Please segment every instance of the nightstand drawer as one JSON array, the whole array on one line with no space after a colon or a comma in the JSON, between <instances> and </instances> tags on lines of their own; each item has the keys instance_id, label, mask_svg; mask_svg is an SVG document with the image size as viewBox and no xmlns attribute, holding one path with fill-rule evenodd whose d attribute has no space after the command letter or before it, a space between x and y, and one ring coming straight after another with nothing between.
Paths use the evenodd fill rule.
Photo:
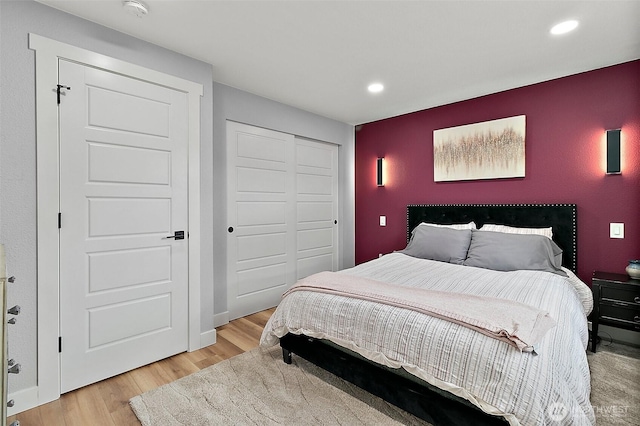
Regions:
<instances>
[{"instance_id":1,"label":"nightstand drawer","mask_svg":"<svg viewBox=\"0 0 640 426\"><path fill-rule=\"evenodd\" d=\"M594 307L590 317L592 321L591 342L591 351L596 352L599 324L640 332L640 280L630 278L629 275L595 271L592 278L592 288L594 299Z\"/></svg>"},{"instance_id":2,"label":"nightstand drawer","mask_svg":"<svg viewBox=\"0 0 640 426\"><path fill-rule=\"evenodd\" d=\"M618 301L626 302L640 306L640 292L632 288L627 289L625 288L602 286L601 291L601 295L602 299L606 299Z\"/></svg>"},{"instance_id":3,"label":"nightstand drawer","mask_svg":"<svg viewBox=\"0 0 640 426\"><path fill-rule=\"evenodd\" d=\"M604 319L606 316L606 319L617 319L628 322L632 324L636 324L640 326L640 307L630 307L615 305L611 305L603 303L600 305L599 314L600 318Z\"/></svg>"}]
</instances>

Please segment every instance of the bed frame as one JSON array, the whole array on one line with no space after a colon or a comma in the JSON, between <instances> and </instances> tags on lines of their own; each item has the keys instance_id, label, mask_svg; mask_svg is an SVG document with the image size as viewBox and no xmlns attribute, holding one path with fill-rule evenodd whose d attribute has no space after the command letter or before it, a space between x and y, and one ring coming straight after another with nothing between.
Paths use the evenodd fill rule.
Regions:
<instances>
[{"instance_id":1,"label":"bed frame","mask_svg":"<svg viewBox=\"0 0 640 426\"><path fill-rule=\"evenodd\" d=\"M508 424L502 417L488 415L466 400L433 386L401 369L392 369L366 359L354 352L323 340L301 335L287 334L280 339L284 362L290 364L294 353L326 370L391 403L435 425L481 426ZM446 224L475 222L478 228L486 223L490 223L521 227L553 227L553 240L563 249L563 266L575 272L577 267L577 209L575 204L464 204L448 205L407 205L407 242L414 227L422 222Z\"/></svg>"}]
</instances>

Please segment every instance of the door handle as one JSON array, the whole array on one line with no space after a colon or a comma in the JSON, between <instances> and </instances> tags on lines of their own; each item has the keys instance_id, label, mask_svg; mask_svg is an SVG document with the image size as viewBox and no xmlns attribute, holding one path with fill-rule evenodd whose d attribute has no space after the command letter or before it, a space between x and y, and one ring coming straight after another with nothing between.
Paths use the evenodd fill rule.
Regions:
<instances>
[{"instance_id":1,"label":"door handle","mask_svg":"<svg viewBox=\"0 0 640 426\"><path fill-rule=\"evenodd\" d=\"M185 238L184 231L175 231L174 234L166 237L165 238L169 239L182 240Z\"/></svg>"}]
</instances>

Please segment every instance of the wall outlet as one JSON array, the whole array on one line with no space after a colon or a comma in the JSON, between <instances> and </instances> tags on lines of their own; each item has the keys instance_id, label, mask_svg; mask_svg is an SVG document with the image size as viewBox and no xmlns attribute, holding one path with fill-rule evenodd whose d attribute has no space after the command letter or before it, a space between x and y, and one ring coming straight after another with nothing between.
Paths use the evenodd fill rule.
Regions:
<instances>
[{"instance_id":1,"label":"wall outlet","mask_svg":"<svg viewBox=\"0 0 640 426\"><path fill-rule=\"evenodd\" d=\"M379 219L379 223L381 227L384 226L386 226L386 216L380 216Z\"/></svg>"}]
</instances>

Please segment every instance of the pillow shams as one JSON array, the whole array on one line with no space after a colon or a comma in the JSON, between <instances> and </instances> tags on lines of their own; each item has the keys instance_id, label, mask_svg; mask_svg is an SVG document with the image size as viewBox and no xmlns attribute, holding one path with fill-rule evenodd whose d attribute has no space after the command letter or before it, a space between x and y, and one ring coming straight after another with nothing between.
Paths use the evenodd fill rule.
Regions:
<instances>
[{"instance_id":1,"label":"pillow shams","mask_svg":"<svg viewBox=\"0 0 640 426\"><path fill-rule=\"evenodd\" d=\"M440 227L456 229L476 229L476 225L475 222L471 221L471 222L464 224L466 223L460 224L439 224L423 222L418 225L419 226L427 226ZM415 230L415 227L413 232L412 230L412 234Z\"/></svg>"},{"instance_id":2,"label":"pillow shams","mask_svg":"<svg viewBox=\"0 0 640 426\"><path fill-rule=\"evenodd\" d=\"M473 231L470 245L464 265L503 271L526 270L535 270L551 272L566 277L566 273L561 268L562 250L550 239L541 235L524 235L485 231Z\"/></svg>"},{"instance_id":3,"label":"pillow shams","mask_svg":"<svg viewBox=\"0 0 640 426\"><path fill-rule=\"evenodd\" d=\"M468 229L460 230L449 228L424 225L416 227L413 232L413 235L407 247L399 252L413 257L446 262L457 264L464 264L471 239L472 230Z\"/></svg>"},{"instance_id":4,"label":"pillow shams","mask_svg":"<svg viewBox=\"0 0 640 426\"><path fill-rule=\"evenodd\" d=\"M522 228L503 225L491 224L485 224L479 229L483 231L500 232L514 234L525 234L529 235L533 234L538 235L543 235L550 239L553 237L552 231L552 227L544 228Z\"/></svg>"}]
</instances>

